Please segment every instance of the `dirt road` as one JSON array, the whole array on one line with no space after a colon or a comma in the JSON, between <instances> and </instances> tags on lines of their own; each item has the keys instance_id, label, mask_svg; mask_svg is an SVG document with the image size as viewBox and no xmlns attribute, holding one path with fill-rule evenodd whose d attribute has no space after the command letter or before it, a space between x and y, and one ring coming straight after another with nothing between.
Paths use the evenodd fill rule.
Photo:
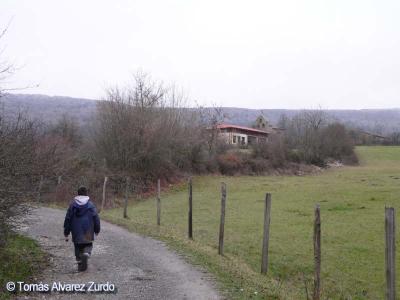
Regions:
<instances>
[{"instance_id":1,"label":"dirt road","mask_svg":"<svg viewBox=\"0 0 400 300\"><path fill-rule=\"evenodd\" d=\"M161 242L129 232L122 228L103 221L101 232L95 241L92 256L89 261L89 267L87 271L78 273L73 251L73 243L64 241L62 228L65 212L60 210L47 208L37 208L27 219L27 225L22 227L21 231L38 240L42 246L51 256L51 265L34 281L46 283L52 286L53 282L85 284L87 287L89 282L114 284L118 292L110 294L102 293L90 294L86 293L74 294L56 292L33 294L24 294L20 299L158 299L221 299L208 275L190 265L175 253L170 250Z\"/></svg>"}]
</instances>

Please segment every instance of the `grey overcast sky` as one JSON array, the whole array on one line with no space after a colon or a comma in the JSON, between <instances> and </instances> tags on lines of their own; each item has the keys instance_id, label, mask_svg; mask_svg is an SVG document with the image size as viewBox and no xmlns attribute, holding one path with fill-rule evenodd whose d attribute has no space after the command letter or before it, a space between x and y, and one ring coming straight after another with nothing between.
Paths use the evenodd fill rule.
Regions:
<instances>
[{"instance_id":1,"label":"grey overcast sky","mask_svg":"<svg viewBox=\"0 0 400 300\"><path fill-rule=\"evenodd\" d=\"M128 82L132 72L142 70L167 83L173 82L182 87L190 98L202 104L215 103L219 105L254 108L383 108L400 107L400 1L380 0L265 0L261 1L205 0L106 0L34 0L0 0L0 27L4 28L12 18L10 29L0 45L5 49L2 56L22 67L7 85L19 87L39 83L39 87L22 92L92 98L101 98L105 86Z\"/></svg>"}]
</instances>

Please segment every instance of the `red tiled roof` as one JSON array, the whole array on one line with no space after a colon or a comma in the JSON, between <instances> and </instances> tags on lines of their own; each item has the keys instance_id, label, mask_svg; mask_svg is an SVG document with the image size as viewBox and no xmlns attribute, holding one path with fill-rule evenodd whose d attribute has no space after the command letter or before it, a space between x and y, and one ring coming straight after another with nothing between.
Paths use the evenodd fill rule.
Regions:
<instances>
[{"instance_id":1,"label":"red tiled roof","mask_svg":"<svg viewBox=\"0 0 400 300\"><path fill-rule=\"evenodd\" d=\"M253 128L241 126L235 125L227 124L223 124L225 123L217 125L218 130L219 129L226 129L230 128L243 130L247 131L261 133L266 134L270 133L269 132Z\"/></svg>"}]
</instances>

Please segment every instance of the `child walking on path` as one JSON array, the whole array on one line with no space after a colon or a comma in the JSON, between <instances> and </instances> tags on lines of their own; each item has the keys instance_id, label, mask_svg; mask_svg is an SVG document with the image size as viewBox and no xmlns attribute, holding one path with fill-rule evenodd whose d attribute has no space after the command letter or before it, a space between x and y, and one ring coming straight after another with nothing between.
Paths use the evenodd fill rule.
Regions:
<instances>
[{"instance_id":1,"label":"child walking on path","mask_svg":"<svg viewBox=\"0 0 400 300\"><path fill-rule=\"evenodd\" d=\"M67 241L70 233L72 233L72 240L74 244L76 259L78 263L78 271L86 271L88 259L90 257L93 245L94 238L94 234L98 235L100 231L100 220L95 207L87 195L87 187L80 187L78 190L78 196L75 197L73 202L69 207L67 211L64 223L64 235Z\"/></svg>"}]
</instances>

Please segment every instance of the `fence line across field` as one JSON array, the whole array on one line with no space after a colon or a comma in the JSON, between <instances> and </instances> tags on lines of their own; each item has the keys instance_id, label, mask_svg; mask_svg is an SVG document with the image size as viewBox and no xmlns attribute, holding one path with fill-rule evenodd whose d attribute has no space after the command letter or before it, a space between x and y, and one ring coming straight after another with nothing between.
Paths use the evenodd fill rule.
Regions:
<instances>
[{"instance_id":1,"label":"fence line across field","mask_svg":"<svg viewBox=\"0 0 400 300\"><path fill-rule=\"evenodd\" d=\"M385 207L385 277L386 281L385 292L385 300L396 300L396 255L395 222L395 209L392 207ZM314 279L312 300L317 300L321 299L321 264L322 260L321 253L321 224L320 205L316 204L314 211L313 247L314 255ZM265 275L268 271L269 257L269 243L271 215L271 201L272 195L266 192L265 201L261 261L261 273ZM218 254L222 256L224 255L225 217L226 213L227 186L223 181L221 184L221 207L218 246ZM191 176L188 180L188 238L193 240L193 184ZM160 179L157 180L156 204L156 221L158 226L161 226L161 186ZM123 210L123 218L128 218L127 210L129 199L129 193L131 182L130 177L125 177L125 190ZM107 184L111 176L104 176L102 191L101 212L107 203ZM42 191L45 181L44 175L40 177L37 193L37 201L41 202ZM66 180L61 176L57 176L57 186L61 185ZM121 176L114 176L120 179Z\"/></svg>"}]
</instances>

